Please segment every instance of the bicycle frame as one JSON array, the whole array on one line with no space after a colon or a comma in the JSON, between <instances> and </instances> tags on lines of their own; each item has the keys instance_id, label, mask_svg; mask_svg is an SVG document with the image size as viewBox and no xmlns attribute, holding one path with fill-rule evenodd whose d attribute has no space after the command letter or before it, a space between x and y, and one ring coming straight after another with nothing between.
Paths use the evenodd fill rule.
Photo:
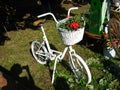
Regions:
<instances>
[{"instance_id":1,"label":"bicycle frame","mask_svg":"<svg viewBox=\"0 0 120 90\"><path fill-rule=\"evenodd\" d=\"M72 49L72 47L70 46L66 47L63 52L64 53L54 50L51 49L47 38L43 27L41 23L41 28L43 35L43 45L45 43L47 47L48 51L50 55L49 56L51 57L48 57L52 60L54 60L56 56L56 55L52 53L55 53L61 55L62 55L60 59L60 60L64 58L66 51L67 53L68 47L71 51ZM51 15L56 23L58 23L57 19L56 18L53 13L49 12L41 15L38 15L38 18L43 17L49 15ZM70 18L68 16L70 16L70 11L76 9L78 9L78 7L73 7L69 9L67 15L67 18Z\"/></svg>"},{"instance_id":2,"label":"bicycle frame","mask_svg":"<svg viewBox=\"0 0 120 90\"><path fill-rule=\"evenodd\" d=\"M47 49L50 55L49 56L51 57L48 57L52 60L54 60L56 56L58 58L59 56L59 60L62 60L63 59L65 55L69 48L70 53L71 52L75 52L75 50L71 47L73 46L69 46L65 47L64 51L62 52L55 50L51 49L50 46L49 42L45 33L43 26L41 24L41 28L43 35L43 40L42 44L46 44ZM55 54L54 55L54 53L55 53ZM57 56L57 54L58 54L58 55Z\"/></svg>"}]
</instances>

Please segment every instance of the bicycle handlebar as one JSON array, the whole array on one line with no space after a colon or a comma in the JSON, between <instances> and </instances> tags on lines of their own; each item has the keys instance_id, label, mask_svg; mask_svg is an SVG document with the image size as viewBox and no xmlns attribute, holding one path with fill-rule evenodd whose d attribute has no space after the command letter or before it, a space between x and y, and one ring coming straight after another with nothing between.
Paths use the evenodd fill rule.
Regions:
<instances>
[{"instance_id":1,"label":"bicycle handlebar","mask_svg":"<svg viewBox=\"0 0 120 90\"><path fill-rule=\"evenodd\" d=\"M49 12L47 13L46 13L36 16L39 18L44 17L50 15L51 15L56 23L58 23L58 21L53 13ZM73 7L69 9L67 14L67 18L71 17L70 16L71 9L72 10L78 9L78 7Z\"/></svg>"},{"instance_id":2,"label":"bicycle handlebar","mask_svg":"<svg viewBox=\"0 0 120 90\"><path fill-rule=\"evenodd\" d=\"M72 10L78 9L78 7L73 7L69 9L67 14L67 18L71 17L70 16L71 9Z\"/></svg>"},{"instance_id":3,"label":"bicycle handlebar","mask_svg":"<svg viewBox=\"0 0 120 90\"><path fill-rule=\"evenodd\" d=\"M50 15L52 16L56 23L58 23L57 19L56 18L53 13L49 12L47 13L45 13L41 15L36 16L39 18L44 17Z\"/></svg>"}]
</instances>

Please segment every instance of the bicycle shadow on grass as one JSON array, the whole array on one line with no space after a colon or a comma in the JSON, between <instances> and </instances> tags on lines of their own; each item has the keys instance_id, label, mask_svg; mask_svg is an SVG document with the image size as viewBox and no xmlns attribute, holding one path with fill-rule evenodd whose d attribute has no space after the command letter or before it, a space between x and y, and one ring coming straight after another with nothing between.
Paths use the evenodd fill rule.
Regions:
<instances>
[{"instance_id":1,"label":"bicycle shadow on grass","mask_svg":"<svg viewBox=\"0 0 120 90\"><path fill-rule=\"evenodd\" d=\"M26 65L27 66L22 66L19 64L15 64L11 67L10 71L9 71L3 67L1 65L0 68L0 75L1 73L0 77L1 75L0 80L3 82L0 83L0 87L1 89L0 90L41 90L41 89L35 86L34 81L30 73L29 67ZM27 76L21 76L20 78L20 74L24 72L22 71L25 70L27 74Z\"/></svg>"},{"instance_id":2,"label":"bicycle shadow on grass","mask_svg":"<svg viewBox=\"0 0 120 90\"><path fill-rule=\"evenodd\" d=\"M102 54L103 52L103 40L95 39L90 37L85 34L82 41L77 44L80 45L84 45L85 46L92 51L96 53Z\"/></svg>"},{"instance_id":3,"label":"bicycle shadow on grass","mask_svg":"<svg viewBox=\"0 0 120 90\"><path fill-rule=\"evenodd\" d=\"M55 81L54 86L55 90L70 90L69 85L67 83L66 79L63 77L57 77Z\"/></svg>"},{"instance_id":4,"label":"bicycle shadow on grass","mask_svg":"<svg viewBox=\"0 0 120 90\"><path fill-rule=\"evenodd\" d=\"M102 60L102 62L104 66L104 68L108 71L113 75L120 81L120 66L117 65L113 62L109 60Z\"/></svg>"}]
</instances>

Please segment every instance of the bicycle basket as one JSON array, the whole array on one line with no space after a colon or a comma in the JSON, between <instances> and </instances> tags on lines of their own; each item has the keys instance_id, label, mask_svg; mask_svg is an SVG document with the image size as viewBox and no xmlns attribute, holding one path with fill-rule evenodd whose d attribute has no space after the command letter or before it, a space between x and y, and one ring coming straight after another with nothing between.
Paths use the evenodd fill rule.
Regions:
<instances>
[{"instance_id":1,"label":"bicycle basket","mask_svg":"<svg viewBox=\"0 0 120 90\"><path fill-rule=\"evenodd\" d=\"M79 42L83 39L84 31L85 27L79 28L78 30L74 31L68 31L67 29L61 28L58 26L62 23L65 23L68 19L69 18L65 19L64 19L58 22L57 25L56 24L58 31L59 29L60 35L62 40L65 45L73 45Z\"/></svg>"}]
</instances>

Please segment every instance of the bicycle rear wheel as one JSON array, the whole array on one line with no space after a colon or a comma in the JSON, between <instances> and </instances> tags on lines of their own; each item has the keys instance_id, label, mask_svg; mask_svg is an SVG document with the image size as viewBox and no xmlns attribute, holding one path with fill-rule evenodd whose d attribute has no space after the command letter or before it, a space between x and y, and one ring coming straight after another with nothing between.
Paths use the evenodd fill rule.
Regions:
<instances>
[{"instance_id":1,"label":"bicycle rear wheel","mask_svg":"<svg viewBox=\"0 0 120 90\"><path fill-rule=\"evenodd\" d=\"M71 68L73 72L78 79L82 79L86 81L88 83L90 83L92 78L91 73L87 65L83 59L79 56L76 54L71 54L69 61L70 65Z\"/></svg>"},{"instance_id":2,"label":"bicycle rear wheel","mask_svg":"<svg viewBox=\"0 0 120 90\"><path fill-rule=\"evenodd\" d=\"M44 44L41 44L39 41L35 40L37 41L33 41L31 45L31 51L34 58L38 63L42 64L46 64L48 59L47 54L47 50Z\"/></svg>"}]
</instances>

